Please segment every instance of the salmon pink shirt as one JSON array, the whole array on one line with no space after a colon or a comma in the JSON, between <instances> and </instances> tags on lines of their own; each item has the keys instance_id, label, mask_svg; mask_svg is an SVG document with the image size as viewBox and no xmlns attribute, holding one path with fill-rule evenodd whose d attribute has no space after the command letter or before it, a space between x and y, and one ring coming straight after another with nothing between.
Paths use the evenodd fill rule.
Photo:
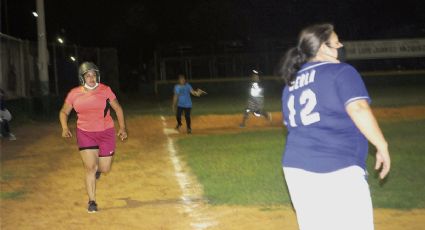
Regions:
<instances>
[{"instance_id":1,"label":"salmon pink shirt","mask_svg":"<svg viewBox=\"0 0 425 230\"><path fill-rule=\"evenodd\" d=\"M116 99L115 95L109 87L103 84L99 84L97 88L91 91L86 91L83 86L76 87L71 90L68 94L65 100L65 103L73 107L77 114L77 128L85 131L94 132L104 131L105 130L114 127L114 123L112 118L110 115L110 107L108 102Z\"/></svg>"}]
</instances>

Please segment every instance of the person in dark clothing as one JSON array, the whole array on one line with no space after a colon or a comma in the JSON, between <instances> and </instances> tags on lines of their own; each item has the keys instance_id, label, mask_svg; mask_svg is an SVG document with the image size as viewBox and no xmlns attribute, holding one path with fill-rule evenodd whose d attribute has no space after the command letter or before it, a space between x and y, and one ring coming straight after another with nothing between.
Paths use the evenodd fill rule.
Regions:
<instances>
[{"instance_id":1,"label":"person in dark clothing","mask_svg":"<svg viewBox=\"0 0 425 230\"><path fill-rule=\"evenodd\" d=\"M0 122L1 130L0 137L4 138L8 138L10 140L16 140L16 138L15 136L10 130L9 122L12 118L12 116L8 109L6 108L5 101L5 93L1 88L0 91Z\"/></svg>"},{"instance_id":2,"label":"person in dark clothing","mask_svg":"<svg viewBox=\"0 0 425 230\"><path fill-rule=\"evenodd\" d=\"M247 105L243 114L243 119L241 124L240 125L241 128L245 127L248 118L251 112L254 116L258 117L262 116L271 122L272 118L271 113L266 112L264 109L264 90L259 83L260 81L259 75L258 71L254 70L253 69L251 76L250 93L248 98Z\"/></svg>"}]
</instances>

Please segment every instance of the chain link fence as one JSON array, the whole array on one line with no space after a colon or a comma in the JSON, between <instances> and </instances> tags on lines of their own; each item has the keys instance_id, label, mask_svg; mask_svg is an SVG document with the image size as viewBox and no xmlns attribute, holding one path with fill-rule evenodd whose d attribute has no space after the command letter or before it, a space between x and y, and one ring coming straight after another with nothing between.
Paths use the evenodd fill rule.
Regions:
<instances>
[{"instance_id":1,"label":"chain link fence","mask_svg":"<svg viewBox=\"0 0 425 230\"><path fill-rule=\"evenodd\" d=\"M9 98L22 97L28 97L32 92L31 86L32 86L31 82L35 82L37 72L36 59L35 60L36 55L34 52L34 45L29 42L2 34L0 34L0 87L5 91Z\"/></svg>"},{"instance_id":2,"label":"chain link fence","mask_svg":"<svg viewBox=\"0 0 425 230\"><path fill-rule=\"evenodd\" d=\"M17 122L27 119L50 119L56 117L65 97L69 90L79 85L78 76L78 68L79 64L85 61L90 61L95 63L100 67L101 81L111 87L116 93L120 93L117 50L113 48L82 47L58 44L48 44L48 55L49 95L42 97L41 86L38 71L38 54L37 43L12 37L0 33L0 86L6 93L7 107L14 117L14 121Z\"/></svg>"},{"instance_id":3,"label":"chain link fence","mask_svg":"<svg viewBox=\"0 0 425 230\"><path fill-rule=\"evenodd\" d=\"M177 74L183 73L190 79L222 79L247 76L253 68L261 71L263 75L273 75L276 67L284 53L291 47L297 45L293 42L282 40L270 40L242 41L234 41L211 43L174 44L174 43L159 46L156 52L155 59L157 73L155 80L160 81L164 81L176 79ZM425 69L425 38L418 38L416 39L378 40L362 41L350 41L344 42L348 63L352 64L361 71L387 71L410 70L421 70Z\"/></svg>"},{"instance_id":4,"label":"chain link fence","mask_svg":"<svg viewBox=\"0 0 425 230\"><path fill-rule=\"evenodd\" d=\"M117 50L113 48L83 47L58 44L48 44L49 58L49 87L51 96L63 97L70 89L78 85L78 65L85 61L90 61L98 65L100 69L102 82L112 87L115 91L119 92L119 79ZM37 43L13 37L0 33L0 88L6 91L9 99L16 98L30 98L40 96L40 88L37 63L38 59L37 50Z\"/></svg>"},{"instance_id":5,"label":"chain link fence","mask_svg":"<svg viewBox=\"0 0 425 230\"><path fill-rule=\"evenodd\" d=\"M277 91L281 90L283 84L275 74L276 67L284 54L289 48L295 46L294 41L271 40L243 41L233 41L213 43L198 43L186 44L172 43L159 46L155 55L155 78L154 90L156 94L170 96L178 74L185 74L190 82L200 85L210 92L218 91L225 92L235 92L244 88L239 86L247 83L249 75L253 69L259 70L264 84L273 90ZM413 83L423 84L425 80L424 76L425 70L425 38L416 39L381 40L367 41L351 41L343 42L347 52L347 62L360 71L368 83L379 84L386 83L390 84Z\"/></svg>"},{"instance_id":6,"label":"chain link fence","mask_svg":"<svg viewBox=\"0 0 425 230\"><path fill-rule=\"evenodd\" d=\"M240 77L248 75L254 69L260 70L264 75L273 75L276 64L287 49L296 44L281 40L262 40L264 41L248 42L236 41L220 42L212 44L207 43L185 44L174 44L162 45L157 49L155 62L158 73L155 79L161 81L171 80L176 78L177 74L183 73L190 79L216 79Z\"/></svg>"}]
</instances>

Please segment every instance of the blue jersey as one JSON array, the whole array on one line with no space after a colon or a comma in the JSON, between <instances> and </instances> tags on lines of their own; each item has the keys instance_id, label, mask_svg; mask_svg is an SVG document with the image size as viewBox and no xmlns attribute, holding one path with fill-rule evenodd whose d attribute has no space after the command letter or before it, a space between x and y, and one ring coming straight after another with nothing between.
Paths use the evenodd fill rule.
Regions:
<instances>
[{"instance_id":1,"label":"blue jersey","mask_svg":"<svg viewBox=\"0 0 425 230\"><path fill-rule=\"evenodd\" d=\"M368 150L368 142L352 121L345 109L347 104L355 100L364 99L371 101L360 74L350 65L343 63L317 62L309 62L302 66L291 86L285 86L282 96L282 106L284 122L288 130L286 145L283 158L283 166L298 168L319 173L330 172L350 166L357 165L364 168Z\"/></svg>"},{"instance_id":2,"label":"blue jersey","mask_svg":"<svg viewBox=\"0 0 425 230\"><path fill-rule=\"evenodd\" d=\"M192 107L192 103L190 95L192 90L191 84L187 83L183 85L178 84L174 86L174 92L178 97L178 102L177 106L180 107L186 108L190 108Z\"/></svg>"}]
</instances>

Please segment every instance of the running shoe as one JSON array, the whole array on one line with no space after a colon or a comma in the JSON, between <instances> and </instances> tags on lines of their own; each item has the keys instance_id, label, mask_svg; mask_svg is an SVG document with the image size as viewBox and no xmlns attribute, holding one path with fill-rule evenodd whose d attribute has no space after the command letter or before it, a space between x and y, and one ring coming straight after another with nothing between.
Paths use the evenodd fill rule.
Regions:
<instances>
[{"instance_id":1,"label":"running shoe","mask_svg":"<svg viewBox=\"0 0 425 230\"><path fill-rule=\"evenodd\" d=\"M98 211L97 205L95 201L89 201L88 204L88 213L94 213Z\"/></svg>"},{"instance_id":2,"label":"running shoe","mask_svg":"<svg viewBox=\"0 0 425 230\"><path fill-rule=\"evenodd\" d=\"M187 133L190 134L192 133L192 129L187 129Z\"/></svg>"},{"instance_id":3,"label":"running shoe","mask_svg":"<svg viewBox=\"0 0 425 230\"><path fill-rule=\"evenodd\" d=\"M11 133L9 133L9 140L12 141L13 141L17 140L15 135Z\"/></svg>"}]
</instances>

